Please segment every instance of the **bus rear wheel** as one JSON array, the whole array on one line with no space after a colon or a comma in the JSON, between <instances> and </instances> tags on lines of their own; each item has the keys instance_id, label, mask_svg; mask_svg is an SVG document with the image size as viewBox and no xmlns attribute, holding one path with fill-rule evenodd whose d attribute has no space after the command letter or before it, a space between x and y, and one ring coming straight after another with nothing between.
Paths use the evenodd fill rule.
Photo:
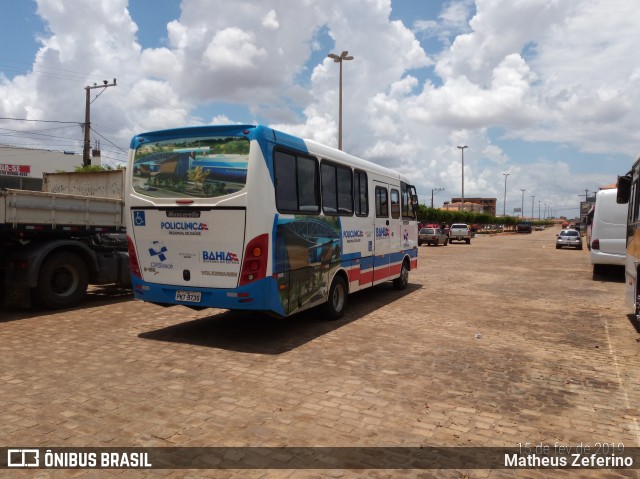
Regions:
<instances>
[{"instance_id":1,"label":"bus rear wheel","mask_svg":"<svg viewBox=\"0 0 640 479\"><path fill-rule=\"evenodd\" d=\"M348 292L346 283L343 277L339 275L336 275L333 280L329 292L328 300L325 306L325 311L329 320L335 320L339 319L343 316L345 308L346 308Z\"/></svg>"}]
</instances>

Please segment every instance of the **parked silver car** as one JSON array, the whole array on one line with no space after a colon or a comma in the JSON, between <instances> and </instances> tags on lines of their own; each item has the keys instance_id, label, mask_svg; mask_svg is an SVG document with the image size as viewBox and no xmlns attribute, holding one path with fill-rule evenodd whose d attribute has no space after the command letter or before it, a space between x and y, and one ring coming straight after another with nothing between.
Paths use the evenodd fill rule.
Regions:
<instances>
[{"instance_id":1,"label":"parked silver car","mask_svg":"<svg viewBox=\"0 0 640 479\"><path fill-rule=\"evenodd\" d=\"M439 228L423 228L419 231L418 238L418 245L420 246L425 243L428 245L433 245L437 246L440 244L447 246L449 239L447 235Z\"/></svg>"},{"instance_id":2,"label":"parked silver car","mask_svg":"<svg viewBox=\"0 0 640 479\"><path fill-rule=\"evenodd\" d=\"M557 236L556 245L556 249L559 249L565 246L569 246L574 247L577 249L582 250L583 248L582 238L581 237L580 232L574 229L563 229Z\"/></svg>"}]
</instances>

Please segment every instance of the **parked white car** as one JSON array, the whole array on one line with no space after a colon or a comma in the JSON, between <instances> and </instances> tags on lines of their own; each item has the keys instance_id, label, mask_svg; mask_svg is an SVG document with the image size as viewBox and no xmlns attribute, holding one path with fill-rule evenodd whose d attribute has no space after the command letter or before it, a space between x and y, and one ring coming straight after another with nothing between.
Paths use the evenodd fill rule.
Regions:
<instances>
[{"instance_id":1,"label":"parked white car","mask_svg":"<svg viewBox=\"0 0 640 479\"><path fill-rule=\"evenodd\" d=\"M469 245L471 241L471 233L468 225L461 223L455 223L451 225L449 235L449 242L456 241L464 241Z\"/></svg>"}]
</instances>

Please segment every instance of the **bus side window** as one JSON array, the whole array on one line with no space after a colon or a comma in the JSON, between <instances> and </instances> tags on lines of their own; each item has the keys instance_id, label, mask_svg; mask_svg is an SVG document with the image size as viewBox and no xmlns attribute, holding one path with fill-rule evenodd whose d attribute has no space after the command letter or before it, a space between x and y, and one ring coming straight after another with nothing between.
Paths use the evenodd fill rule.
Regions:
<instances>
[{"instance_id":1,"label":"bus side window","mask_svg":"<svg viewBox=\"0 0 640 479\"><path fill-rule=\"evenodd\" d=\"M295 156L280 152L277 152L274 159L274 165L276 185L276 205L278 210L283 211L293 211L298 209L296 174L296 160Z\"/></svg>"},{"instance_id":2,"label":"bus side window","mask_svg":"<svg viewBox=\"0 0 640 479\"><path fill-rule=\"evenodd\" d=\"M355 214L358 216L368 216L369 212L368 201L368 189L367 176L366 172L356 170L354 176L355 204Z\"/></svg>"},{"instance_id":3,"label":"bus side window","mask_svg":"<svg viewBox=\"0 0 640 479\"><path fill-rule=\"evenodd\" d=\"M400 196L399 191L395 189L391 189L390 197L391 199L391 215L394 220L400 218Z\"/></svg>"},{"instance_id":4,"label":"bus side window","mask_svg":"<svg viewBox=\"0 0 640 479\"><path fill-rule=\"evenodd\" d=\"M388 193L386 188L380 186L376 186L375 189L376 215L376 217L381 218L388 218L389 214L388 209Z\"/></svg>"},{"instance_id":5,"label":"bus side window","mask_svg":"<svg viewBox=\"0 0 640 479\"><path fill-rule=\"evenodd\" d=\"M415 212L414 207L412 203L412 186L407 184L408 183L401 182L401 201L402 215L404 219L413 220L415 219Z\"/></svg>"},{"instance_id":6,"label":"bus side window","mask_svg":"<svg viewBox=\"0 0 640 479\"><path fill-rule=\"evenodd\" d=\"M318 174L318 165L316 159L283 152L275 151L274 159L276 206L280 212L319 213Z\"/></svg>"},{"instance_id":7,"label":"bus side window","mask_svg":"<svg viewBox=\"0 0 640 479\"><path fill-rule=\"evenodd\" d=\"M322 162L321 167L322 189L322 200L323 212L327 215L332 215L351 216L353 213L353 182L351 169L347 167Z\"/></svg>"},{"instance_id":8,"label":"bus side window","mask_svg":"<svg viewBox=\"0 0 640 479\"><path fill-rule=\"evenodd\" d=\"M309 213L315 213L319 212L320 206L319 202L318 179L318 163L314 158L298 157L297 181L298 185L299 211Z\"/></svg>"},{"instance_id":9,"label":"bus side window","mask_svg":"<svg viewBox=\"0 0 640 479\"><path fill-rule=\"evenodd\" d=\"M322 190L322 208L325 215L336 215L338 210L337 203L337 187L335 167L333 165L322 163L321 168Z\"/></svg>"}]
</instances>

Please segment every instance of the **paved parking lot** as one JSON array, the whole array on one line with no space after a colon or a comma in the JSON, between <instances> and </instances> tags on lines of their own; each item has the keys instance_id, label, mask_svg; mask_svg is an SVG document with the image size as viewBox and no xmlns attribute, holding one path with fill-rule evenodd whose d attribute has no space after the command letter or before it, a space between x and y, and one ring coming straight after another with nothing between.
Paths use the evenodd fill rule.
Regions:
<instances>
[{"instance_id":1,"label":"paved parking lot","mask_svg":"<svg viewBox=\"0 0 640 479\"><path fill-rule=\"evenodd\" d=\"M2 311L0 321L1 384L0 393L0 436L6 447L235 446L509 446L525 443L565 444L623 443L627 447L640 447L638 412L640 337L624 303L624 282L616 276L593 279L587 251L555 250L553 229L526 235L475 237L472 243L420 248L419 269L411 273L409 288L399 293L387 284L352 296L344 319L327 323L318 311L282 320L210 309L197 312L183 307L164 308L131 300L129 295L94 294L81 308L53 313L42 311ZM351 471L343 470L275 470L29 471L20 477L147 477L371 477L575 477L575 471L505 470L442 471L388 470ZM584 471L580 477L637 477L636 470ZM7 477L16 477L15 471L3 471Z\"/></svg>"}]
</instances>

